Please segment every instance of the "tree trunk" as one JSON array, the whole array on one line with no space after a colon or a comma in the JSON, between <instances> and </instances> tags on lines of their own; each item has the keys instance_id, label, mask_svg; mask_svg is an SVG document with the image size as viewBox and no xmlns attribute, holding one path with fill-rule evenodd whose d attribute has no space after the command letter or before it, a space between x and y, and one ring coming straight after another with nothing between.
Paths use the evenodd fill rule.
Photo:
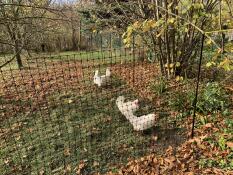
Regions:
<instances>
[{"instance_id":1,"label":"tree trunk","mask_svg":"<svg viewBox=\"0 0 233 175\"><path fill-rule=\"evenodd\" d=\"M18 53L16 53L16 57L18 68L21 69L23 68L22 60L21 59L21 55Z\"/></svg>"},{"instance_id":2,"label":"tree trunk","mask_svg":"<svg viewBox=\"0 0 233 175\"><path fill-rule=\"evenodd\" d=\"M76 35L76 31L73 25L72 28L72 48L73 50L77 50L77 44Z\"/></svg>"},{"instance_id":3,"label":"tree trunk","mask_svg":"<svg viewBox=\"0 0 233 175\"><path fill-rule=\"evenodd\" d=\"M79 26L79 30L78 43L78 49L81 50L81 48L82 46L81 47L82 43L81 45L82 41L82 30L81 32L82 28L82 21L80 20Z\"/></svg>"},{"instance_id":4,"label":"tree trunk","mask_svg":"<svg viewBox=\"0 0 233 175\"><path fill-rule=\"evenodd\" d=\"M163 53L162 44L162 40L160 35L158 38L158 43L159 51L160 53L158 57L160 64L160 70L162 75L165 76L166 72L164 66L164 59L165 57ZM159 20L160 18L160 14L158 6L160 5L161 6L162 1L159 2L158 0L155 0L156 10L155 8L156 12L155 11L156 15L156 20ZM154 37L151 38L154 40L152 40L154 44L154 48L156 47L155 45L155 41ZM159 34L159 32L156 33Z\"/></svg>"},{"instance_id":5,"label":"tree trunk","mask_svg":"<svg viewBox=\"0 0 233 175\"><path fill-rule=\"evenodd\" d=\"M23 67L23 65L21 57L21 51L20 50L18 41L16 40L15 42L14 51L16 58L17 64L19 69L22 69Z\"/></svg>"},{"instance_id":6,"label":"tree trunk","mask_svg":"<svg viewBox=\"0 0 233 175\"><path fill-rule=\"evenodd\" d=\"M15 43L14 48L14 52L16 59L17 64L19 69L22 69L23 67L22 59L21 58L21 54L20 43L19 38L21 38L19 33L15 33L17 32L15 30L12 34L12 38L14 41L14 45Z\"/></svg>"}]
</instances>

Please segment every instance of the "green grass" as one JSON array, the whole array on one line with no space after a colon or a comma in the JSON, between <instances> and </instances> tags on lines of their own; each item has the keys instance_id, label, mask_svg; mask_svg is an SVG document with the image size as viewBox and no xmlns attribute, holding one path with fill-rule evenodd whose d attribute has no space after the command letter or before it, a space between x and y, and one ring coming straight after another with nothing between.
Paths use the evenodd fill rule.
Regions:
<instances>
[{"instance_id":1,"label":"green grass","mask_svg":"<svg viewBox=\"0 0 233 175\"><path fill-rule=\"evenodd\" d=\"M114 79L110 87L100 89L96 88L92 88L79 96L77 91L72 91L56 92L45 100L50 102L49 108L38 106L38 110L29 112L23 111L15 116L8 119L1 123L2 129L7 132L5 139L1 144L0 159L0 174L13 173L12 169L21 165L24 173L35 174L43 170L47 174L62 173L64 169L67 165L71 165L73 171L80 161L84 160L86 163L84 174L88 174L92 171L99 170L103 172L115 167L115 163L119 164L127 162L128 158L140 156L147 152L146 145L150 143L151 135L141 135L134 132L131 125L127 121L120 113L115 104L116 98L120 95L124 95L131 99L137 98L119 79ZM139 115L150 111L144 105L138 113ZM98 162L99 166L93 167L94 162ZM64 150L68 150L70 155L64 154ZM12 104L19 105L19 103L12 101ZM7 165L2 162L8 161ZM21 172L15 170L16 174Z\"/></svg>"},{"instance_id":2,"label":"green grass","mask_svg":"<svg viewBox=\"0 0 233 175\"><path fill-rule=\"evenodd\" d=\"M60 53L57 55L51 55L50 54L49 59L67 61L82 61L88 63L88 62L91 63L98 65L100 65L105 64L105 65L123 62L126 62L133 61L133 55L129 51L119 50L103 50L105 51L101 51L80 52L64 52ZM135 59L137 60L137 54Z\"/></svg>"},{"instance_id":3,"label":"green grass","mask_svg":"<svg viewBox=\"0 0 233 175\"><path fill-rule=\"evenodd\" d=\"M46 53L38 55L32 53L33 57L29 59L23 55L22 54L23 65L26 67L32 67L34 66L30 64L33 60L43 58L41 59L47 58L44 60L49 61L77 61L90 62L94 62L97 64L106 64L117 63L127 61L133 61L133 57L129 50L127 52L123 49L119 49L117 50L113 50L93 51L71 51L56 53ZM9 64L2 68L2 70L18 69L18 67L16 61L14 60ZM10 55L4 56L6 57L0 56L0 65L4 64L7 60L11 59L11 56L14 56L9 54Z\"/></svg>"},{"instance_id":4,"label":"green grass","mask_svg":"<svg viewBox=\"0 0 233 175\"><path fill-rule=\"evenodd\" d=\"M94 87L90 79L89 73L92 71L89 67L82 70L84 74L84 80L80 80L83 84L79 87L85 87L84 91L80 90L77 83L77 89L71 88L64 84L66 90L55 91L44 99L48 103L40 104L37 99L25 100L18 100L13 98L10 100L0 97L0 104L9 106L9 110L21 109L16 114L10 113L6 119L2 119L0 123L2 133L0 133L0 174L31 174L37 174L44 171L47 174L64 174L64 168L70 165L73 173L80 162L84 161L86 165L83 174L89 174L93 171L105 172L112 169L116 170L121 164L125 164L129 158L136 158L151 152L152 149L151 144L152 134L145 135L134 132L131 125L119 111L116 106L115 101L119 95L123 95L132 100L138 98L130 88L123 82L119 78L114 76L110 86L102 88ZM132 61L132 55L120 53L104 52L101 56L99 52L79 53L82 57L79 57L72 52L65 52L58 56L54 55L45 59L50 59L55 62L60 61L64 66L66 61L73 60L81 60L92 65L95 63L100 67L101 74L105 72L105 66L109 66L111 62L117 63L123 60L128 61ZM147 100L140 99L140 109L136 114L138 116L156 111ZM169 146L166 139L162 144L162 148ZM27 109L33 104L36 108L35 110ZM162 152L156 143L157 153ZM43 72L43 61L40 68ZM54 71L60 70L58 65ZM166 116L161 117L165 122ZM109 58L109 54L112 54L112 58ZM35 63L30 63L33 67ZM13 72L17 76L18 72ZM165 138L161 133L161 138ZM93 164L99 164L94 167ZM9 79L13 76L9 75Z\"/></svg>"},{"instance_id":5,"label":"green grass","mask_svg":"<svg viewBox=\"0 0 233 175\"><path fill-rule=\"evenodd\" d=\"M6 55L0 55L0 66L4 64L6 62L12 58L13 54L8 54ZM1 70L17 69L18 69L18 67L16 61L12 61L12 62L5 66L6 67L1 68Z\"/></svg>"}]
</instances>

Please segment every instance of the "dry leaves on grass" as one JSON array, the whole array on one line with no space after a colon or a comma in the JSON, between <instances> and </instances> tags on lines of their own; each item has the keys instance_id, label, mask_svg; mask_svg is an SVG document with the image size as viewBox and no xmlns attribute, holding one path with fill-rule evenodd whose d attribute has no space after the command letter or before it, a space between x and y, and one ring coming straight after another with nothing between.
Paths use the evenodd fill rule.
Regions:
<instances>
[{"instance_id":1,"label":"dry leaves on grass","mask_svg":"<svg viewBox=\"0 0 233 175\"><path fill-rule=\"evenodd\" d=\"M114 65L112 68L113 73L117 75L129 85L137 94L143 98L149 98L149 99L155 94L149 89L150 84L156 76L159 76L159 69L157 65L157 64L148 63L144 62L140 62L142 63L135 63L137 64L130 63L122 65L120 64Z\"/></svg>"},{"instance_id":2,"label":"dry leaves on grass","mask_svg":"<svg viewBox=\"0 0 233 175\"><path fill-rule=\"evenodd\" d=\"M169 147L164 155L157 155L153 154L139 159L131 161L125 166L117 173L108 172L107 175L126 175L153 174L157 175L166 174L189 175L196 174L201 174L232 175L233 171L225 169L221 169L218 167L212 166L214 167L199 167L199 161L203 155L207 159L217 159L217 155L218 156L226 157L229 153L230 149L222 150L218 147L216 145L212 145L205 140L213 136L216 131L220 131L219 127L220 128L225 128L223 120L219 117L219 123L214 125L209 123L204 125L197 129L195 133L197 135L193 139L189 139L180 146L176 148ZM225 144L232 149L233 143L229 141Z\"/></svg>"},{"instance_id":3,"label":"dry leaves on grass","mask_svg":"<svg viewBox=\"0 0 233 175\"><path fill-rule=\"evenodd\" d=\"M76 175L82 175L82 171L85 167L86 165L84 161L81 161L77 167L75 169Z\"/></svg>"},{"instance_id":4,"label":"dry leaves on grass","mask_svg":"<svg viewBox=\"0 0 233 175\"><path fill-rule=\"evenodd\" d=\"M46 108L51 102L46 99L51 95L56 92L60 93L61 92L69 90L75 90L81 93L86 91L84 79L84 71L82 67L81 63L77 62L69 63L65 63L65 62L61 64L57 62L52 62L54 63L47 64L47 67L42 67L31 69L16 70L8 71L3 71L1 79L0 92L4 101L4 105L1 105L0 107L4 112L2 119L5 116L11 116L16 115L20 112L24 112L37 110L38 106L41 108ZM92 74L91 70L85 70L85 76L91 78ZM70 100L69 103L73 103Z\"/></svg>"}]
</instances>

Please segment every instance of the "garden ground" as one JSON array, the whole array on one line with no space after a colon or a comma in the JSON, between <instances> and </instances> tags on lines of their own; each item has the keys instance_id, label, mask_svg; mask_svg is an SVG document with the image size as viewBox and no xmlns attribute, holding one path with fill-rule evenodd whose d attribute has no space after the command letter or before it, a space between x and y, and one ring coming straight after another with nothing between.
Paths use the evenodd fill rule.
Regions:
<instances>
[{"instance_id":1,"label":"garden ground","mask_svg":"<svg viewBox=\"0 0 233 175\"><path fill-rule=\"evenodd\" d=\"M194 92L194 80L190 79L180 82L173 81L165 82L161 79L156 63L133 61L132 55L124 55L123 60L121 53L110 58L101 57L91 59L87 54L81 62L77 57L65 56L53 57L53 59L39 58L30 61L24 69L20 71L16 69L8 69L1 71L2 77L0 87L1 120L1 163L0 170L1 174L34 173L39 172L43 174L51 173L56 174L75 172L79 174L89 174L94 171L107 172L111 174L183 174L206 174L210 173L221 174L232 174L232 127L233 122L232 115L224 115L220 112L204 114L198 112L194 139L189 140L192 120L192 113L187 113L178 108L187 109L192 105L183 98L187 93ZM116 108L115 101L119 95L125 95L129 99L139 98L141 109L136 113L140 115L152 112L156 112L157 118L156 127L148 133L136 133ZM95 87L92 82L94 70L98 68L104 73L106 66L110 66L113 74L111 82L107 87L101 88ZM232 74L222 82L232 104ZM202 78L201 89L204 89L209 70ZM228 109L232 111L232 105Z\"/></svg>"},{"instance_id":2,"label":"garden ground","mask_svg":"<svg viewBox=\"0 0 233 175\"><path fill-rule=\"evenodd\" d=\"M143 97L148 91L149 84L157 73L156 64L142 62L138 63L132 62L129 58L127 62L121 61L113 63L109 60L113 74L111 81L108 87L98 88L92 84L93 70L100 67L102 72L105 70L106 64L101 64L94 59L81 62L75 59L68 60L56 59L45 61L45 59L37 59L31 60L29 66L23 70L5 70L1 72L3 77L1 85L1 111L3 111L1 118L1 174L8 174L26 173L36 174L36 172L58 174L64 171L78 171L80 164L85 163L85 167L82 168L82 174L88 174L93 171L105 172L110 170L117 171L124 164L130 160L150 153L163 154L166 149L171 145L175 147L184 141L183 129L176 127L174 118L169 118L170 114L166 111L159 111L153 104L150 99ZM129 99L139 98L141 109L136 113L139 115L155 112L158 118L157 127L147 133L137 133L133 131L131 126L120 113L115 104L115 100L120 95L124 95Z\"/></svg>"}]
</instances>

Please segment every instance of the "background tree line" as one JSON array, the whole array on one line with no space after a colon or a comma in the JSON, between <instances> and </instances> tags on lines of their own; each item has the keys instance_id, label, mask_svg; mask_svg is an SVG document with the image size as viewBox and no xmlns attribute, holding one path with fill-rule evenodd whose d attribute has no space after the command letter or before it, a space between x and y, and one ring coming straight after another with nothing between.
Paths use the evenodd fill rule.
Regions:
<instances>
[{"instance_id":1,"label":"background tree line","mask_svg":"<svg viewBox=\"0 0 233 175\"><path fill-rule=\"evenodd\" d=\"M63 51L72 50L77 50L85 46L82 46L80 37L81 29L80 23L81 24L80 16L78 13L76 4L61 4L55 3L51 0L37 0L33 1L27 0L0 0L0 53L4 54L9 53L14 53L19 67L21 69L23 65L21 55L26 52L30 57L32 53L47 52ZM85 37L82 43L86 44L85 43Z\"/></svg>"},{"instance_id":2,"label":"background tree line","mask_svg":"<svg viewBox=\"0 0 233 175\"><path fill-rule=\"evenodd\" d=\"M33 1L27 0L0 0L0 53L14 53L18 64L20 68L22 67L21 54L26 52L30 57L32 53L48 52L73 51L85 49L92 50L89 48L99 44L89 45L96 37L101 46L104 42L102 37L97 38L99 33L117 33L118 37L123 35L123 39L126 46L131 47L133 43L137 46L146 45L147 55L154 54L159 61L162 74L171 77L182 74L190 68L196 60L199 50L201 35L205 32L207 38L207 42L213 45L219 53L223 53L225 49L224 44L227 37L222 31L219 38L214 38L212 33L207 35L206 32L216 30L221 31L233 28L232 19L232 2L228 0L135 0L81 0L68 4L62 3L58 4L51 0L37 0ZM109 39L109 34L104 37Z\"/></svg>"}]
</instances>

